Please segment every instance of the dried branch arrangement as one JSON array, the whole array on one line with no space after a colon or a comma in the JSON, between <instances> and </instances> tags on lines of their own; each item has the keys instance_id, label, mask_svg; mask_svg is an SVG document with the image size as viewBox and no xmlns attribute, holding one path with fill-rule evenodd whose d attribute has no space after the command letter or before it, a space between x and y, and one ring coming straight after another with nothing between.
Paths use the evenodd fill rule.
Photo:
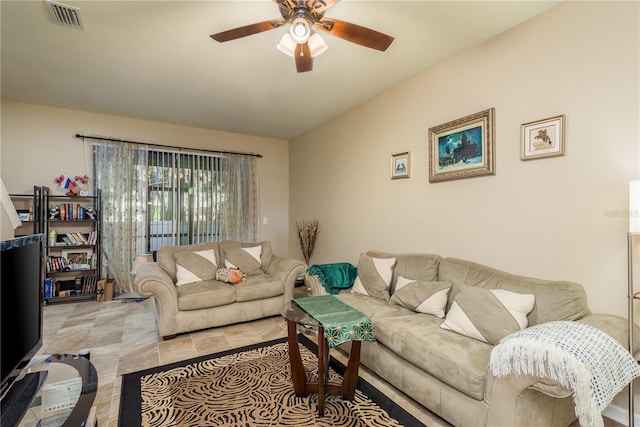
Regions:
<instances>
[{"instance_id":1,"label":"dried branch arrangement","mask_svg":"<svg viewBox=\"0 0 640 427\"><path fill-rule=\"evenodd\" d=\"M315 246L316 239L319 232L319 227L318 220L314 219L315 220L307 220L295 223L303 256L307 265L308 265Z\"/></svg>"}]
</instances>

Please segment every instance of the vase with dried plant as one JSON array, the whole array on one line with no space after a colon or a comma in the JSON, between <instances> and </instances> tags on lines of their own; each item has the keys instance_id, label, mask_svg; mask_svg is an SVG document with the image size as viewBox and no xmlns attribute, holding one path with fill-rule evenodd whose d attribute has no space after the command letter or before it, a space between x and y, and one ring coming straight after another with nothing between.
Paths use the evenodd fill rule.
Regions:
<instances>
[{"instance_id":1,"label":"vase with dried plant","mask_svg":"<svg viewBox=\"0 0 640 427\"><path fill-rule=\"evenodd\" d=\"M312 220L296 221L295 224L303 256L306 263L308 265L315 246L315 244L319 231L319 223L317 219Z\"/></svg>"}]
</instances>

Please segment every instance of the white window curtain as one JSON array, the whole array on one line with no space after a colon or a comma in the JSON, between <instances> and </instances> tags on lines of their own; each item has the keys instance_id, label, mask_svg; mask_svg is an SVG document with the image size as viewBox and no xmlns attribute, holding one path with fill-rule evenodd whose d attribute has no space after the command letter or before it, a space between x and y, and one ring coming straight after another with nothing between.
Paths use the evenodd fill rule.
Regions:
<instances>
[{"instance_id":1,"label":"white window curtain","mask_svg":"<svg viewBox=\"0 0 640 427\"><path fill-rule=\"evenodd\" d=\"M127 293L133 291L129 273L136 254L153 252L165 245L182 245L215 240L235 240L254 243L258 237L258 218L259 214L256 164L255 157L235 154L208 155L150 149L132 144L108 142L96 145L94 158L96 183L103 193L103 237L109 273L116 278L120 292Z\"/></svg>"},{"instance_id":2,"label":"white window curtain","mask_svg":"<svg viewBox=\"0 0 640 427\"><path fill-rule=\"evenodd\" d=\"M115 279L118 293L133 293L131 275L132 261L137 253L144 253L144 238L146 231L145 220L146 216L148 176L147 161L147 150L130 144L113 142L108 144L95 144L94 150L95 185L102 190L102 240L105 265L104 274Z\"/></svg>"},{"instance_id":3,"label":"white window curtain","mask_svg":"<svg viewBox=\"0 0 640 427\"><path fill-rule=\"evenodd\" d=\"M234 240L246 242L255 242L258 238L259 231L258 218L259 213L257 183L256 159L252 157L237 155L230 155L222 164L222 200L221 207L222 233L221 240Z\"/></svg>"}]
</instances>

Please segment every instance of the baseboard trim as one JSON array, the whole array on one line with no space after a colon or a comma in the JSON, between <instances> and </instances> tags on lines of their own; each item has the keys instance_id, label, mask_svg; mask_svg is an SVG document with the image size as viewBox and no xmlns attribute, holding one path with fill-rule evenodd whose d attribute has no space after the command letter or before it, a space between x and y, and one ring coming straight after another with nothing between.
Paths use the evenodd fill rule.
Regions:
<instances>
[{"instance_id":1,"label":"baseboard trim","mask_svg":"<svg viewBox=\"0 0 640 427\"><path fill-rule=\"evenodd\" d=\"M612 404L610 404L603 410L602 415L616 422L628 427L629 424L628 411L626 408L622 408ZM640 425L640 416L637 412L634 415L634 421L635 425Z\"/></svg>"}]
</instances>

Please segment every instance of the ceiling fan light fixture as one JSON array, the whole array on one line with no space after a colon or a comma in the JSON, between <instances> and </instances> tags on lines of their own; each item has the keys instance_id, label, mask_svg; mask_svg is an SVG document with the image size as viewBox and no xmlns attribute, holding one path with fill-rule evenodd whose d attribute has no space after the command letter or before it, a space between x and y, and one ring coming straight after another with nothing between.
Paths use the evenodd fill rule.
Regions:
<instances>
[{"instance_id":1,"label":"ceiling fan light fixture","mask_svg":"<svg viewBox=\"0 0 640 427\"><path fill-rule=\"evenodd\" d=\"M308 41L311 35L311 27L306 19L302 17L298 17L292 21L291 26L289 33L294 41L299 44L304 43Z\"/></svg>"},{"instance_id":2,"label":"ceiling fan light fixture","mask_svg":"<svg viewBox=\"0 0 640 427\"><path fill-rule=\"evenodd\" d=\"M293 40L289 33L285 33L282 38L280 42L277 46L278 50L279 50L289 56L293 57L295 53L295 48L297 43Z\"/></svg>"},{"instance_id":3,"label":"ceiling fan light fixture","mask_svg":"<svg viewBox=\"0 0 640 427\"><path fill-rule=\"evenodd\" d=\"M323 53L328 49L327 45L319 34L313 33L309 39L308 42L309 49L312 57L316 57ZM292 38L289 33L285 33L277 46L278 50L291 57L294 57L297 43Z\"/></svg>"},{"instance_id":4,"label":"ceiling fan light fixture","mask_svg":"<svg viewBox=\"0 0 640 427\"><path fill-rule=\"evenodd\" d=\"M308 40L308 44L312 57L316 57L323 53L328 49L327 45L319 34L313 33Z\"/></svg>"}]
</instances>

